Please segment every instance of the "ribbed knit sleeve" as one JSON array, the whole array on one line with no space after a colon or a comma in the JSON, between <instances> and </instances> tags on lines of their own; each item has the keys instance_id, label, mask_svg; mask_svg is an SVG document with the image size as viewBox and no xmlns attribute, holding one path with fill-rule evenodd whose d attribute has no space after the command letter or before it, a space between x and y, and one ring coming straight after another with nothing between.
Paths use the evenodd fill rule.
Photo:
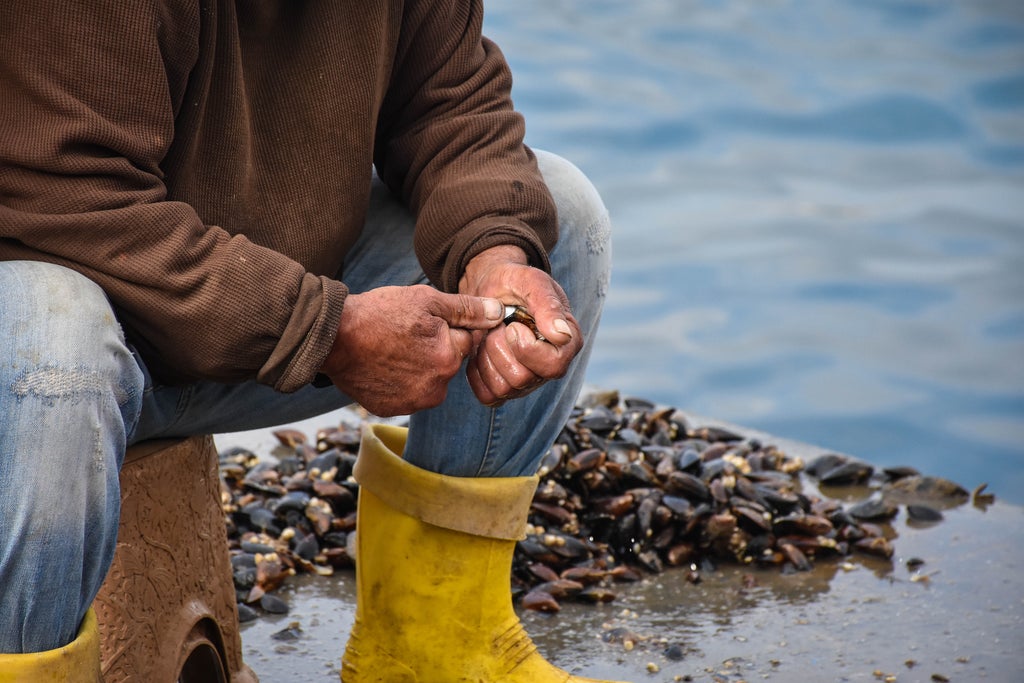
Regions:
<instances>
[{"instance_id":1,"label":"ribbed knit sleeve","mask_svg":"<svg viewBox=\"0 0 1024 683\"><path fill-rule=\"evenodd\" d=\"M511 75L500 49L481 35L483 8L478 0L416 0L407 2L390 86L380 114L375 159L381 177L407 201L417 216L415 249L427 275L440 288L454 292L467 260L482 250L502 243L522 246L533 264L548 270L547 252L557 240L557 221L554 205L529 149L523 145L524 121L511 105Z\"/></svg>"},{"instance_id":2,"label":"ribbed knit sleeve","mask_svg":"<svg viewBox=\"0 0 1024 683\"><path fill-rule=\"evenodd\" d=\"M201 25L199 3L181 1L181 8L158 2L105 3L92 0L13 0L0 4L0 259L29 259L53 262L77 270L100 284L155 363L177 377L235 382L254 378L287 392L311 381L332 343L347 289L338 281L312 274L290 257L203 221L190 204L169 200L162 164L176 134L176 114L193 103L185 100L189 79L204 41L213 40L210 25Z\"/></svg>"}]
</instances>

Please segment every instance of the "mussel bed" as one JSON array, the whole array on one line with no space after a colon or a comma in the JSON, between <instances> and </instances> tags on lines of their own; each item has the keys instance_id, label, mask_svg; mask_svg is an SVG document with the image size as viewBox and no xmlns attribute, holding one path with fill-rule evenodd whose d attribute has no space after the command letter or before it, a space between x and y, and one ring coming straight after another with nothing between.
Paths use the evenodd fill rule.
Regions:
<instances>
[{"instance_id":1,"label":"mussel bed","mask_svg":"<svg viewBox=\"0 0 1024 683\"><path fill-rule=\"evenodd\" d=\"M903 468L878 469L845 454L825 453L807 463L772 444L730 428L694 425L682 411L606 390L583 396L540 464L540 481L531 506L526 537L516 544L510 581L513 597L525 609L554 612L564 600L600 603L614 600L622 585L677 567L691 583L724 562L791 572L808 571L816 561L844 562L853 554L862 553L891 562L894 550L889 521L906 506L908 518L931 524L943 518L938 507L967 501L969 493L956 484ZM292 428L273 432L280 444L270 459L238 447L220 452L222 493L240 620L256 618L261 612L286 613L288 605L272 593L298 572L326 575L354 568L354 537L359 486L352 476L363 423L321 428L313 439ZM825 495L823 489L856 486L863 493L853 500ZM924 489L929 494L923 502L913 491Z\"/></svg>"}]
</instances>

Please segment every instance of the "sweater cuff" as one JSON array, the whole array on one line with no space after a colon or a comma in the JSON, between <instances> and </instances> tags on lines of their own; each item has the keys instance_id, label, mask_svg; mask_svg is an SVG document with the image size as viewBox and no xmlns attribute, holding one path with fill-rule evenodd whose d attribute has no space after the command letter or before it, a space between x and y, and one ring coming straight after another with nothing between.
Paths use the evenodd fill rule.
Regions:
<instances>
[{"instance_id":1,"label":"sweater cuff","mask_svg":"<svg viewBox=\"0 0 1024 683\"><path fill-rule=\"evenodd\" d=\"M517 246L523 249L527 256L529 265L550 273L551 267L547 252L536 232L517 220L504 217L487 217L472 222L461 231L454 241L448 255L439 285L445 292L457 292L459 282L469 261L478 254L490 248L505 245Z\"/></svg>"},{"instance_id":2,"label":"sweater cuff","mask_svg":"<svg viewBox=\"0 0 1024 683\"><path fill-rule=\"evenodd\" d=\"M313 382L319 372L334 342L348 290L343 283L326 277L307 275L307 284L313 284L316 291L300 297L291 320L274 352L260 371L258 381L273 386L276 391L291 393ZM318 287L308 280L316 280Z\"/></svg>"}]
</instances>

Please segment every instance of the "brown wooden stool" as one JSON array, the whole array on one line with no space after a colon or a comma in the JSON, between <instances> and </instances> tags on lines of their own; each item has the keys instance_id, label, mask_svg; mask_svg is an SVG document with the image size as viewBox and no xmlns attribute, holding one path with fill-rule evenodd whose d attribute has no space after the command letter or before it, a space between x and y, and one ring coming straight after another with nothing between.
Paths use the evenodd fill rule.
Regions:
<instances>
[{"instance_id":1,"label":"brown wooden stool","mask_svg":"<svg viewBox=\"0 0 1024 683\"><path fill-rule=\"evenodd\" d=\"M128 449L120 476L122 508L117 547L112 566L95 602L101 641L102 670L105 682L138 681L145 683L256 683L257 677L242 661L236 602L221 503L217 453L210 435L179 440L145 442Z\"/></svg>"}]
</instances>

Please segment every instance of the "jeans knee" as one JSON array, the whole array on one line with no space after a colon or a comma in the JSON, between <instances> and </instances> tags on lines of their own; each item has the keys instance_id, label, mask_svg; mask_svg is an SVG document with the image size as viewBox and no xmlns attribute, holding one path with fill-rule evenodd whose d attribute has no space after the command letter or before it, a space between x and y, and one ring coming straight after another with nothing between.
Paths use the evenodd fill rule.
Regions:
<instances>
[{"instance_id":1,"label":"jeans knee","mask_svg":"<svg viewBox=\"0 0 1024 683\"><path fill-rule=\"evenodd\" d=\"M611 264L611 224L608 212L597 190L583 172L569 161L557 155L541 150L535 150L540 170L555 201L559 218L559 243L551 253L552 263L556 277L574 300L574 310L580 297L603 303L610 282Z\"/></svg>"},{"instance_id":2,"label":"jeans knee","mask_svg":"<svg viewBox=\"0 0 1024 683\"><path fill-rule=\"evenodd\" d=\"M36 401L50 408L59 402L75 402L111 393L126 422L134 422L141 407L142 372L127 346L111 305L100 287L81 274L60 266L39 262L18 261L0 263L0 290L8 293L0 304L0 378L3 382L0 391L16 402Z\"/></svg>"}]
</instances>

